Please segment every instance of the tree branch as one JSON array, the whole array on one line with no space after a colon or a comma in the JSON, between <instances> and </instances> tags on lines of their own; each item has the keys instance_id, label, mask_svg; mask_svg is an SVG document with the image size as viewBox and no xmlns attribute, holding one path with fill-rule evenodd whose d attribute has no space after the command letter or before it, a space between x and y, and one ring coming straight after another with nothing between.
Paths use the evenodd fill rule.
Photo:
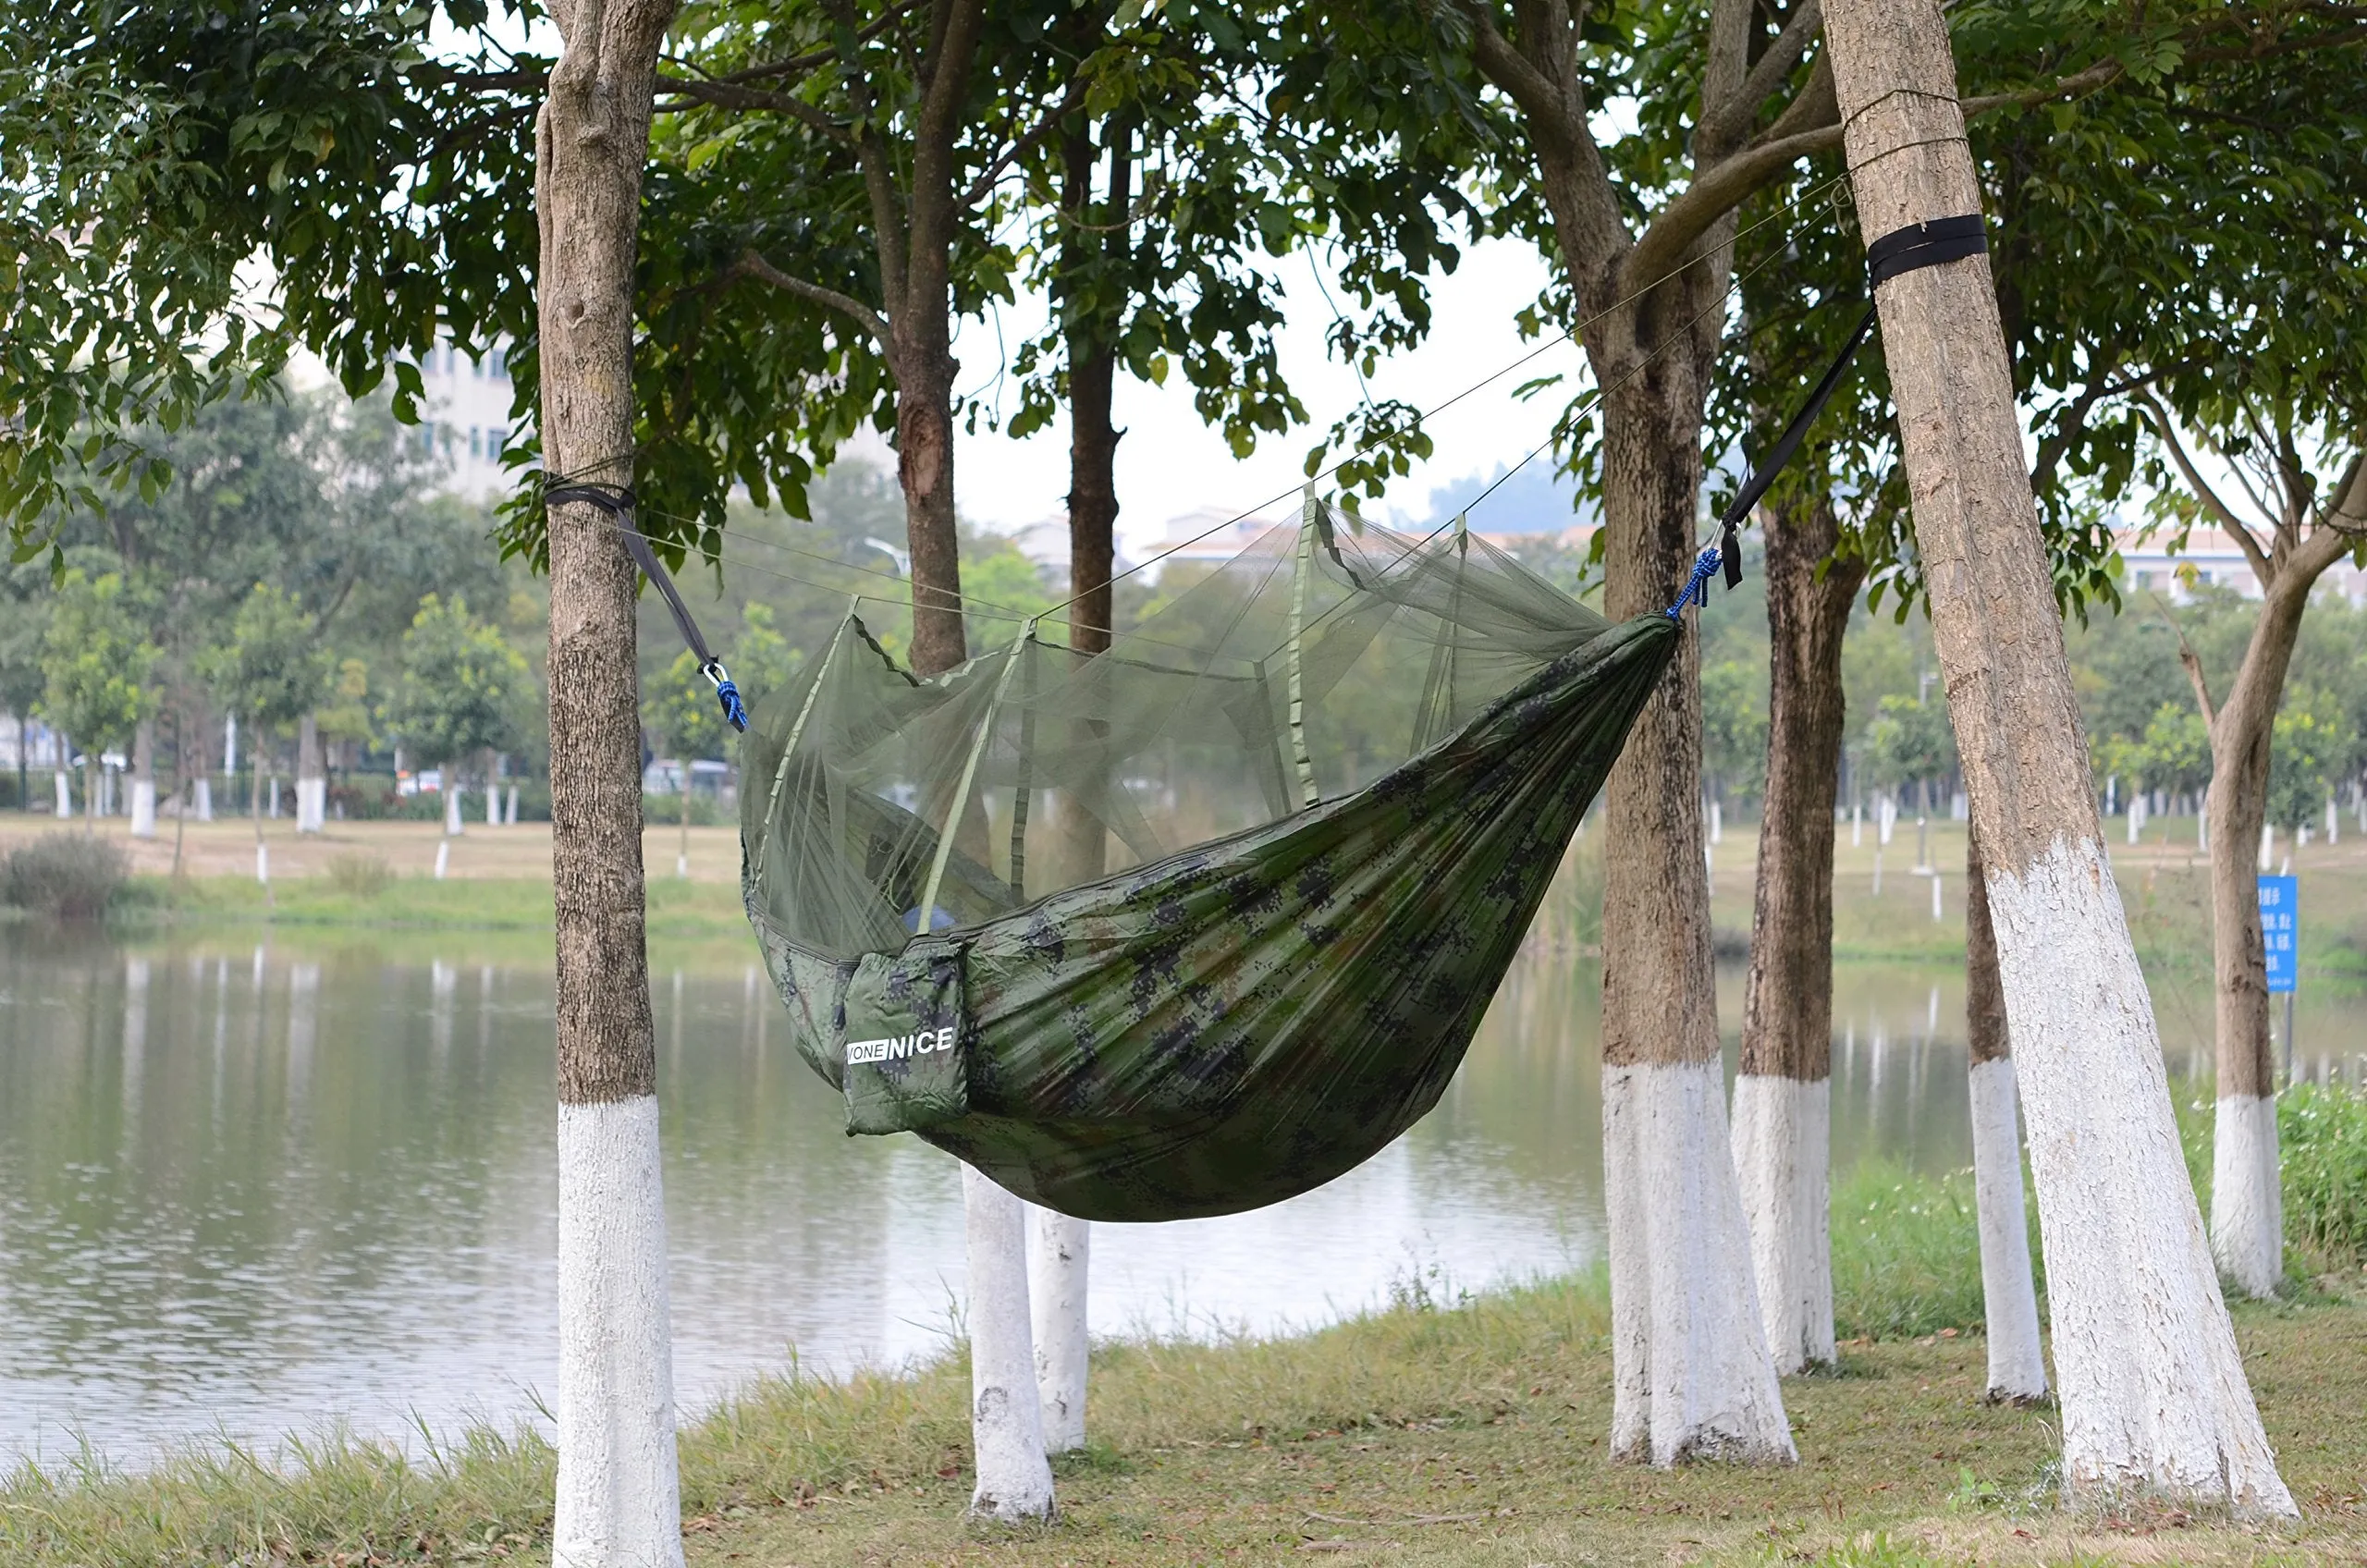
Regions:
<instances>
[{"instance_id":1,"label":"tree branch","mask_svg":"<svg viewBox=\"0 0 2367 1568\"><path fill-rule=\"evenodd\" d=\"M2029 107L2058 99L2083 97L2112 84L2125 74L2125 67L2117 59L2104 61L2049 84L2006 93L1985 95L1963 101L1962 111L1967 119L2006 106Z\"/></svg>"},{"instance_id":2,"label":"tree branch","mask_svg":"<svg viewBox=\"0 0 2367 1568\"><path fill-rule=\"evenodd\" d=\"M2152 597L2157 611L2178 641L2178 659L2188 677L2208 732L2215 726L2215 710L2200 659L2190 645L2182 628L2169 613L2157 593Z\"/></svg>"},{"instance_id":3,"label":"tree branch","mask_svg":"<svg viewBox=\"0 0 2367 1568\"><path fill-rule=\"evenodd\" d=\"M1742 140L1756 103L1743 104L1743 87L1749 75L1748 46L1755 6L1753 0L1712 0L1708 20L1699 116L1691 140L1693 157L1697 163L1719 158Z\"/></svg>"},{"instance_id":4,"label":"tree branch","mask_svg":"<svg viewBox=\"0 0 2367 1568\"><path fill-rule=\"evenodd\" d=\"M721 84L733 85L786 76L802 74L840 58L838 45L833 43L783 60L748 67L708 79ZM872 42L917 6L922 0L899 0L873 22L855 32L854 41L859 44Z\"/></svg>"},{"instance_id":5,"label":"tree branch","mask_svg":"<svg viewBox=\"0 0 2367 1568\"><path fill-rule=\"evenodd\" d=\"M873 336L883 350L892 350L892 337L887 319L850 295L787 274L752 250L744 253L725 275L727 280L732 277L750 277L813 301L849 317Z\"/></svg>"},{"instance_id":6,"label":"tree branch","mask_svg":"<svg viewBox=\"0 0 2367 1568\"><path fill-rule=\"evenodd\" d=\"M1072 83L1059 104L981 172L961 197L962 206L973 206L982 200L1013 162L1024 155L1058 127L1059 123L1084 103L1091 83L1081 78Z\"/></svg>"},{"instance_id":7,"label":"tree branch","mask_svg":"<svg viewBox=\"0 0 2367 1568\"><path fill-rule=\"evenodd\" d=\"M1470 25L1475 59L1484 73L1513 99L1527 119L1544 123L1550 133L1565 140L1571 129L1566 123L1566 107L1556 86L1502 34L1483 0L1448 0Z\"/></svg>"},{"instance_id":8,"label":"tree branch","mask_svg":"<svg viewBox=\"0 0 2367 1568\"><path fill-rule=\"evenodd\" d=\"M1821 26L1821 0L1802 0L1773 41L1750 67L1736 92L1712 113L1705 115L1704 129L1714 131L1711 140L1715 144L1730 145L1742 140L1742 131L1761 104L1769 100L1803 57L1810 42L1820 34Z\"/></svg>"},{"instance_id":9,"label":"tree branch","mask_svg":"<svg viewBox=\"0 0 2367 1568\"><path fill-rule=\"evenodd\" d=\"M2179 440L2168 414L2149 389L2140 389L2134 399L2152 415L2157 433L2195 496L2240 547L2265 591L2272 583L2275 570L2251 533L2198 472Z\"/></svg>"},{"instance_id":10,"label":"tree branch","mask_svg":"<svg viewBox=\"0 0 2367 1568\"><path fill-rule=\"evenodd\" d=\"M726 82L659 76L658 91L672 96L719 107L788 114L832 141L852 146L855 141L853 133L816 107L793 95L733 85Z\"/></svg>"},{"instance_id":11,"label":"tree branch","mask_svg":"<svg viewBox=\"0 0 2367 1568\"><path fill-rule=\"evenodd\" d=\"M1843 129L1837 124L1745 148L1699 172L1690 185L1657 214L1624 263L1620 290L1625 294L1657 282L1682 265L1694 243L1723 215L1802 157L1840 148Z\"/></svg>"},{"instance_id":12,"label":"tree branch","mask_svg":"<svg viewBox=\"0 0 2367 1568\"><path fill-rule=\"evenodd\" d=\"M2337 499L2332 512L2317 519L2321 525L2334 528L2348 533L2367 531L2367 445L2361 445L2334 488Z\"/></svg>"}]
</instances>

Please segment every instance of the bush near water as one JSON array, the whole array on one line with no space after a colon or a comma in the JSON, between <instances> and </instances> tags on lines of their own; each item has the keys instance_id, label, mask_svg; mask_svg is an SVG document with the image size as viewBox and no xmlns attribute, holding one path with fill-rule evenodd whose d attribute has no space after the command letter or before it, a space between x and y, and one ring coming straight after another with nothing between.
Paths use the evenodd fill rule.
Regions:
<instances>
[{"instance_id":1,"label":"bush near water","mask_svg":"<svg viewBox=\"0 0 2367 1568\"><path fill-rule=\"evenodd\" d=\"M71 831L48 833L0 857L0 903L52 921L82 923L101 920L130 875L127 856L114 840Z\"/></svg>"}]
</instances>

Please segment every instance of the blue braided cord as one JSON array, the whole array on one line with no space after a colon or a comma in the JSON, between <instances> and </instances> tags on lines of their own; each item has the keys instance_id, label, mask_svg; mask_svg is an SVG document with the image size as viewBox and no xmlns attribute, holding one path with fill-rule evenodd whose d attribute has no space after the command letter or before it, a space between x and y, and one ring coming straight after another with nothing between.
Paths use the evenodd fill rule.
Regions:
<instances>
[{"instance_id":1,"label":"blue braided cord","mask_svg":"<svg viewBox=\"0 0 2367 1568\"><path fill-rule=\"evenodd\" d=\"M744 732L748 726L748 717L744 704L733 682L728 680L718 685L717 693L723 713L735 730Z\"/></svg>"},{"instance_id":2,"label":"blue braided cord","mask_svg":"<svg viewBox=\"0 0 2367 1568\"><path fill-rule=\"evenodd\" d=\"M1706 606L1708 580L1719 570L1722 559L1722 549L1714 545L1703 549L1695 561L1688 580L1676 600L1664 613L1673 620L1680 620L1682 612L1688 603Z\"/></svg>"},{"instance_id":3,"label":"blue braided cord","mask_svg":"<svg viewBox=\"0 0 2367 1568\"><path fill-rule=\"evenodd\" d=\"M748 727L748 716L742 698L719 660L711 659L701 670L715 684L719 704L724 716L736 731L744 732Z\"/></svg>"}]
</instances>

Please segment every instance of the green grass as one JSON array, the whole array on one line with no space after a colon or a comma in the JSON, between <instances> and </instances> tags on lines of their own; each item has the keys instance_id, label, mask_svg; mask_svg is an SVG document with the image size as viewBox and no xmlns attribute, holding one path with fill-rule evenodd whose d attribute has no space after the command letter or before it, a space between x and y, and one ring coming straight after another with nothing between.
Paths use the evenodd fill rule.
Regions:
<instances>
[{"instance_id":1,"label":"green grass","mask_svg":"<svg viewBox=\"0 0 2367 1568\"><path fill-rule=\"evenodd\" d=\"M2358 1478L2367 1473L2367 1438L2347 1414L2367 1391L2367 1309L2242 1310L2238 1326L2287 1476L2309 1513L2303 1525L2260 1534L2161 1516L2068 1518L2051 1508L2048 1468L2056 1439L2049 1414L1985 1406L1983 1354L1976 1339L1894 1341L1851 1350L1845 1377L1794 1379L1784 1387L1803 1464L1767 1471L1707 1464L1672 1474L1607 1464L1608 1316L1597 1282L1565 1280L1488 1295L1450 1309L1396 1306L1301 1339L1109 1345L1097 1349L1090 1418L1096 1445L1060 1465L1064 1521L1042 1531L967 1528L966 1369L957 1354L903 1377L767 1380L683 1432L683 1507L693 1561L803 1565L929 1562L1166 1564L1296 1559L1301 1550L1382 1550L1406 1562L1508 1564L1706 1561L1861 1565L2067 1560L2039 1549L2068 1545L2109 1560L2140 1531L2177 1530L2172 1562L2349 1561L2367 1546ZM280 1562L542 1562L546 1551L553 1455L540 1439L476 1433L414 1463L375 1445L326 1443L276 1456L195 1452L139 1477L75 1465L0 1484L0 1563L25 1568Z\"/></svg>"},{"instance_id":2,"label":"green grass","mask_svg":"<svg viewBox=\"0 0 2367 1568\"><path fill-rule=\"evenodd\" d=\"M383 928L547 931L553 926L552 886L543 877L447 879L405 875L375 879L337 874L276 881L268 894L250 877L133 877L129 903L119 905L119 923L166 922L178 925L336 925ZM654 936L745 936L746 924L736 885L652 876L647 885L649 931Z\"/></svg>"}]
</instances>

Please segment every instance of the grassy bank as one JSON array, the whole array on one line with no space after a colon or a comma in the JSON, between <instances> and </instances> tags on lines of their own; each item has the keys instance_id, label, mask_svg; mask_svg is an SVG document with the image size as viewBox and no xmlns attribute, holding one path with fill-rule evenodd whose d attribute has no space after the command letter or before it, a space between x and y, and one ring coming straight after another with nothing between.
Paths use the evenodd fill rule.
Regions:
<instances>
[{"instance_id":1,"label":"grassy bank","mask_svg":"<svg viewBox=\"0 0 2367 1568\"><path fill-rule=\"evenodd\" d=\"M2247 1364L2304 1523L2259 1533L2154 1510L2072 1520L2053 1505L2054 1414L1988 1407L1969 1180L1861 1167L1834 1194L1834 1270L1843 1366L1785 1385L1802 1464L1769 1472L1707 1464L1669 1475L1609 1464L1609 1306L1600 1275L1557 1280L1471 1299L1415 1280L1391 1307L1303 1338L1107 1343L1095 1350L1089 1453L1062 1462L1062 1523L1016 1537L960 1523L969 1488L966 1365L958 1352L909 1371L830 1382L788 1376L764 1380L685 1428L681 1453L692 1561L792 1565L926 1562L1157 1564L1296 1560L1301 1552L1382 1552L1407 1563L2088 1562L2350 1562L2367 1550L2367 1431L2351 1415L2367 1395L2367 1299L2358 1292L2360 1150L2367 1149L2367 1104L2324 1094L2298 1109L2296 1153L2339 1174L2289 1194L2296 1232L2326 1239L2296 1261L2327 1272L2287 1305L2238 1309ZM131 1568L135 1563L546 1562L553 1454L538 1435L478 1429L411 1455L351 1440L292 1444L276 1456L205 1447L137 1476L92 1461L0 1482L0 1563L14 1568Z\"/></svg>"},{"instance_id":2,"label":"grassy bank","mask_svg":"<svg viewBox=\"0 0 2367 1568\"><path fill-rule=\"evenodd\" d=\"M330 876L276 881L268 893L251 877L159 878L137 877L129 898L119 901L114 923L128 929L151 923L202 926L227 925L323 926L488 931L549 931L553 925L552 894L548 877L486 877L438 880L426 876L396 876L360 886ZM747 926L736 883L693 881L653 876L647 885L650 934L683 937L745 937Z\"/></svg>"},{"instance_id":3,"label":"grassy bank","mask_svg":"<svg viewBox=\"0 0 2367 1568\"><path fill-rule=\"evenodd\" d=\"M1449 1309L1402 1306L1300 1339L1224 1344L1130 1344L1097 1351L1090 1415L1095 1447L1061 1465L1062 1522L1020 1536L965 1526L967 1367L952 1357L906 1377L762 1382L682 1434L684 1526L693 1562L802 1565L939 1562L1162 1564L1294 1560L1306 1550L1380 1551L1409 1563L2048 1562L2354 1562L2367 1548L2367 1435L2351 1416L2367 1390L2367 1310L2349 1305L2240 1310L2238 1329L2284 1474L2306 1511L2301 1525L2250 1531L2155 1509L2073 1519L2053 1502L2054 1415L1984 1404L1982 1343L1964 1333L1848 1346L1838 1373L1789 1380L1784 1390L1802 1464L1772 1471L1706 1464L1662 1474L1609 1464L1608 1310L1597 1285L1580 1280L1495 1294ZM21 1476L0 1492L0 1562L24 1565L546 1561L552 1453L539 1439L477 1433L418 1464L358 1443L316 1445L282 1472L220 1452L142 1478Z\"/></svg>"},{"instance_id":4,"label":"grassy bank","mask_svg":"<svg viewBox=\"0 0 2367 1568\"><path fill-rule=\"evenodd\" d=\"M325 925L386 929L548 930L550 925L548 825L483 828L446 842L435 823L336 823L326 835L298 836L287 821L265 824L275 883L268 900L255 880L253 823L226 821L189 827L180 876L174 876L171 836L135 842L111 823L99 832L124 851L134 875L114 914L118 924L217 927ZM1854 847L1845 827L1835 851L1834 948L1836 959L1960 963L1963 953L1964 827L1944 821L1930 824L1928 855L1939 887L1939 918L1932 918L1932 875L1917 875L1918 832L1909 821L1884 850L1869 828ZM2191 819L2159 820L2138 845L2110 844L2132 936L2150 971L2207 976L2210 964L2209 864L2196 853ZM656 823L644 834L653 935L695 940L739 932L737 832L728 827L695 827L688 836L687 878L672 876L685 841L678 828ZM2367 840L2355 834L2335 846L2318 842L2290 853L2302 884L2302 973L2345 985L2367 984ZM1577 951L1599 946L1602 833L1592 829L1574 846L1536 930ZM1739 959L1748 949L1757 830L1736 826L1710 851L1712 916L1722 956ZM43 837L46 819L0 815L0 852ZM448 860L446 878L432 875L440 848Z\"/></svg>"}]
</instances>

